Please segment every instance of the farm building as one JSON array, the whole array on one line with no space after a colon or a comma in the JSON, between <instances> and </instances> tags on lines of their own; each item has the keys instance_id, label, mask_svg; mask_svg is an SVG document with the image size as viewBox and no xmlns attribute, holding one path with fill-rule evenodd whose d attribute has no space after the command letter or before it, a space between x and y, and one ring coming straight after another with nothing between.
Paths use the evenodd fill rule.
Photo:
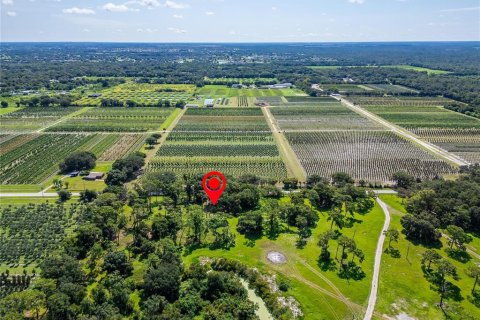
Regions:
<instances>
[{"instance_id":1,"label":"farm building","mask_svg":"<svg viewBox=\"0 0 480 320\"><path fill-rule=\"evenodd\" d=\"M88 97L92 98L96 98L101 96L101 94L97 93L95 93L88 96Z\"/></svg>"},{"instance_id":2,"label":"farm building","mask_svg":"<svg viewBox=\"0 0 480 320\"><path fill-rule=\"evenodd\" d=\"M82 178L85 180L93 181L96 180L103 178L104 174L105 173L99 172L91 172L86 176Z\"/></svg>"},{"instance_id":3,"label":"farm building","mask_svg":"<svg viewBox=\"0 0 480 320\"><path fill-rule=\"evenodd\" d=\"M188 108L197 108L200 106L197 104L186 104L185 107Z\"/></svg>"},{"instance_id":4,"label":"farm building","mask_svg":"<svg viewBox=\"0 0 480 320\"><path fill-rule=\"evenodd\" d=\"M267 85L262 86L262 88L275 89L286 89L294 87L292 83L279 83L281 84Z\"/></svg>"},{"instance_id":5,"label":"farm building","mask_svg":"<svg viewBox=\"0 0 480 320\"><path fill-rule=\"evenodd\" d=\"M212 99L205 99L204 102L204 106L207 107L214 107L214 101L216 100Z\"/></svg>"},{"instance_id":6,"label":"farm building","mask_svg":"<svg viewBox=\"0 0 480 320\"><path fill-rule=\"evenodd\" d=\"M77 177L79 175L79 171L72 171L74 172L70 172L68 175L71 177Z\"/></svg>"}]
</instances>

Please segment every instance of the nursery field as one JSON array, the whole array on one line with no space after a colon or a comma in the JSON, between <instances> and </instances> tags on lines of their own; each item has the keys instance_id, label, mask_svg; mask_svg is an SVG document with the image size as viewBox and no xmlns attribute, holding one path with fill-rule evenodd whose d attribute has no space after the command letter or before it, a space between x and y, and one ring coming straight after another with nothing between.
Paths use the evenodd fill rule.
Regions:
<instances>
[{"instance_id":1,"label":"nursery field","mask_svg":"<svg viewBox=\"0 0 480 320\"><path fill-rule=\"evenodd\" d=\"M374 93L388 93L392 94L405 93L412 93L417 91L403 86L398 85L388 84L321 84L320 87L323 90L328 91L332 91L336 90L339 94L351 94Z\"/></svg>"},{"instance_id":2,"label":"nursery field","mask_svg":"<svg viewBox=\"0 0 480 320\"><path fill-rule=\"evenodd\" d=\"M45 203L32 204L3 207L0 212L0 242L3 244L0 247L0 268L5 267L14 268L18 266L27 267L38 264L42 258L61 247L61 243L67 234L73 230L77 213L82 209L81 205L74 203L68 206Z\"/></svg>"},{"instance_id":3,"label":"nursery field","mask_svg":"<svg viewBox=\"0 0 480 320\"><path fill-rule=\"evenodd\" d=\"M422 128L418 129L412 129L411 131L424 140L440 147L456 155L473 164L476 163L480 163L480 128L459 129L437 128Z\"/></svg>"},{"instance_id":4,"label":"nursery field","mask_svg":"<svg viewBox=\"0 0 480 320\"><path fill-rule=\"evenodd\" d=\"M370 120L361 116L338 102L322 102L315 104L304 105L297 104L293 106L275 107L270 108L271 112L275 118L280 129L287 131L331 130L380 130L382 127Z\"/></svg>"},{"instance_id":5,"label":"nursery field","mask_svg":"<svg viewBox=\"0 0 480 320\"><path fill-rule=\"evenodd\" d=\"M0 132L8 133L9 132L29 132L37 130L49 125L62 118L63 117L78 111L82 108L71 107L65 108L54 107L46 108L36 107L28 108L18 109L12 112L0 115Z\"/></svg>"},{"instance_id":6,"label":"nursery field","mask_svg":"<svg viewBox=\"0 0 480 320\"><path fill-rule=\"evenodd\" d=\"M144 108L140 107L130 108L122 108L106 107L104 108L93 108L81 114L75 116L48 128L47 131L62 132L140 132L161 130L163 127L162 125L176 108Z\"/></svg>"},{"instance_id":7,"label":"nursery field","mask_svg":"<svg viewBox=\"0 0 480 320\"><path fill-rule=\"evenodd\" d=\"M320 97L300 96L288 96L284 98L287 100L288 105L296 105L294 104L307 105L313 104L315 105L319 103L329 103L338 102L335 99L328 96Z\"/></svg>"},{"instance_id":8,"label":"nursery field","mask_svg":"<svg viewBox=\"0 0 480 320\"><path fill-rule=\"evenodd\" d=\"M260 131L270 131L261 111L259 108L226 109L228 108L205 109L188 109L186 113L182 117L180 121L175 128L175 131L186 131L213 132L217 131L222 132L249 131L251 132Z\"/></svg>"},{"instance_id":9,"label":"nursery field","mask_svg":"<svg viewBox=\"0 0 480 320\"><path fill-rule=\"evenodd\" d=\"M350 100L367 110L374 113L388 121L408 129L427 128L454 128L459 129L480 128L480 119L467 116L460 113L448 110L442 107L450 101L442 98L401 98L389 97L375 98L355 97Z\"/></svg>"},{"instance_id":10,"label":"nursery field","mask_svg":"<svg viewBox=\"0 0 480 320\"><path fill-rule=\"evenodd\" d=\"M158 150L156 155L149 163L146 171L171 171L178 174L191 173L201 173L219 170L226 174L238 176L244 174L255 174L259 176L280 180L286 177L286 168L279 155L279 151L263 115L259 108L245 108L237 109L229 108L217 109L188 109L175 128Z\"/></svg>"},{"instance_id":11,"label":"nursery field","mask_svg":"<svg viewBox=\"0 0 480 320\"><path fill-rule=\"evenodd\" d=\"M404 171L422 179L429 178L444 174L451 174L455 172L454 168L405 140L388 131L365 131L307 132L287 132L286 136L288 140L308 175L315 174L327 177L336 172L344 172L349 174L355 179L359 180L363 179L368 181L387 182L391 181L392 174L399 171Z\"/></svg>"},{"instance_id":12,"label":"nursery field","mask_svg":"<svg viewBox=\"0 0 480 320\"><path fill-rule=\"evenodd\" d=\"M196 95L199 95L203 97L210 97L214 98L223 97L228 97L241 96L250 97L289 96L294 96L298 95L303 96L306 94L304 92L298 89L235 89L227 86L217 85L207 85L196 90Z\"/></svg>"},{"instance_id":13,"label":"nursery field","mask_svg":"<svg viewBox=\"0 0 480 320\"><path fill-rule=\"evenodd\" d=\"M76 151L89 151L95 154L100 161L114 161L124 156L141 148L145 140L145 135L141 134L118 135L106 134L95 134L70 133L66 134L42 134L16 135L5 141L0 144L2 152L0 156L0 180L3 185L15 185L40 184L53 175L58 171L58 164L67 156Z\"/></svg>"},{"instance_id":14,"label":"nursery field","mask_svg":"<svg viewBox=\"0 0 480 320\"><path fill-rule=\"evenodd\" d=\"M111 88L105 89L98 92L99 97L83 97L73 103L76 105L85 106L100 106L103 99L114 99L125 103L128 101L132 101L142 106L156 106L160 102L169 100L168 101L173 104L179 101L186 101L190 100L195 89L195 85L184 85L178 84L174 85L158 84L134 83L130 81L129 82L115 86Z\"/></svg>"},{"instance_id":15,"label":"nursery field","mask_svg":"<svg viewBox=\"0 0 480 320\"><path fill-rule=\"evenodd\" d=\"M58 170L58 164L68 155L90 142L95 137L81 134L44 134L27 141L23 140L21 136L17 139L6 142L10 144L20 143L8 152L0 154L0 180L2 184L37 184L43 181Z\"/></svg>"},{"instance_id":16,"label":"nursery field","mask_svg":"<svg viewBox=\"0 0 480 320\"><path fill-rule=\"evenodd\" d=\"M271 84L278 83L278 79L274 78L230 78L226 77L220 78L214 78L204 77L204 82L207 84L216 84L216 85L220 84L224 85L233 84L237 84L250 85L254 84L258 82Z\"/></svg>"}]
</instances>

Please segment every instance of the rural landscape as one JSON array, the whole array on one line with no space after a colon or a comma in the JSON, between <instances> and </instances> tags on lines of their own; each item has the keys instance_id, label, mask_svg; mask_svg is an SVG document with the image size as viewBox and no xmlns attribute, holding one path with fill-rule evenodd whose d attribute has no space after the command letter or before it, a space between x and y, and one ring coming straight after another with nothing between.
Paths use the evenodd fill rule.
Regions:
<instances>
[{"instance_id":1,"label":"rural landscape","mask_svg":"<svg viewBox=\"0 0 480 320\"><path fill-rule=\"evenodd\" d=\"M284 320L371 319L400 320L431 319L480 320L480 31L472 41L330 42L181 42L177 41L125 42L54 42L1 41L0 63L0 319L93 320L127 319ZM101 9L111 13L140 14L149 9L189 10L190 6L170 1L131 1L122 5L106 4ZM218 202L212 200L205 184L207 172L222 172L226 179ZM73 8L62 13L91 16L92 26L101 18L100 8ZM2 1L2 9L15 10L18 1ZM14 19L18 13L7 10L1 19ZM349 5L364 6L364 1L344 1ZM456 12L479 12L469 7ZM12 37L2 22L2 33Z\"/></svg>"}]
</instances>

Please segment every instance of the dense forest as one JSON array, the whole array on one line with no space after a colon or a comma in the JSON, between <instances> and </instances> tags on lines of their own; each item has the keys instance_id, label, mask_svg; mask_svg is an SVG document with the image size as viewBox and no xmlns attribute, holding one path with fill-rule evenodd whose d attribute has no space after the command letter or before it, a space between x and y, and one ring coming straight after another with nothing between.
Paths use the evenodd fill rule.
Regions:
<instances>
[{"instance_id":1,"label":"dense forest","mask_svg":"<svg viewBox=\"0 0 480 320\"><path fill-rule=\"evenodd\" d=\"M281 82L291 82L307 88L313 83L341 83L343 78L351 78L356 83L388 83L401 84L417 89L424 95L441 95L478 106L480 102L480 66L480 60L476 43L402 43L326 44L203 44L192 45L172 44L139 44L135 45L113 44L55 44L55 51L52 44L20 44L8 43L2 44L0 88L3 95L23 90L35 90L42 88L53 90L71 90L86 83L81 77L149 77L153 83L190 83L202 86L205 78L275 78ZM429 73L382 66L408 65L442 70L450 72L445 74L430 74ZM313 70L305 67L312 66L343 66L348 68ZM380 66L374 68L361 66Z\"/></svg>"}]
</instances>

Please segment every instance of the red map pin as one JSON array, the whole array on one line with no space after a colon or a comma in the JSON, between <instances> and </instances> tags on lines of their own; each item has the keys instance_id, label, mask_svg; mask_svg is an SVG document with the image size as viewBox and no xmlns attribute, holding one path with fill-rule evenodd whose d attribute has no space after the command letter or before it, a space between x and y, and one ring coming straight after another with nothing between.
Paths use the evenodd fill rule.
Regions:
<instances>
[{"instance_id":1,"label":"red map pin","mask_svg":"<svg viewBox=\"0 0 480 320\"><path fill-rule=\"evenodd\" d=\"M202 181L202 185L212 204L216 205L225 188L227 183L226 179L222 173L217 171L213 171L205 174Z\"/></svg>"}]
</instances>

